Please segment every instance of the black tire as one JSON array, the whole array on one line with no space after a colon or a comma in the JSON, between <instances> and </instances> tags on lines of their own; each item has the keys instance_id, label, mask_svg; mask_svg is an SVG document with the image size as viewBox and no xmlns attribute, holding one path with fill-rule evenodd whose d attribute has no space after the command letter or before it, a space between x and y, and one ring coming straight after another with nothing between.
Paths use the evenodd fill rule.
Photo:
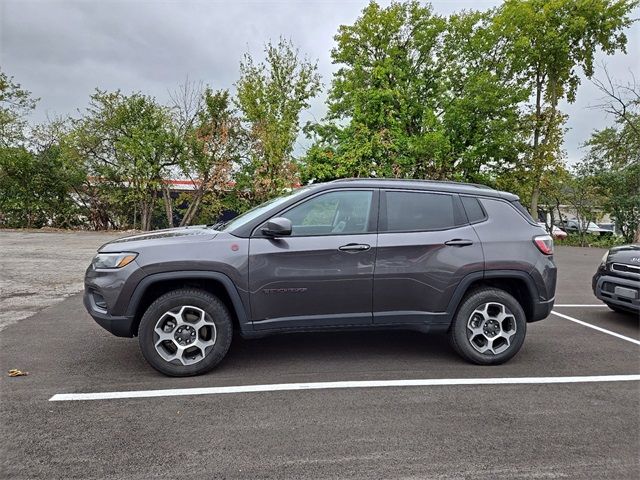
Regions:
<instances>
[{"instance_id":1,"label":"black tire","mask_svg":"<svg viewBox=\"0 0 640 480\"><path fill-rule=\"evenodd\" d=\"M141 320L139 328L139 344L143 355L152 367L165 375L178 377L199 375L212 370L224 357L228 350L232 339L233 329L232 319L224 303L217 297L207 292L196 289L185 288L168 292L154 301L145 312ZM178 360L168 361L160 355L155 346L158 335L155 330L156 326L167 312L179 310L184 306L195 307L203 311L208 316L206 321L213 322L215 338L209 340L216 343L206 348L204 354L191 347L196 352L190 360L194 361L199 358L196 363L189 365L184 365ZM210 323L203 329L212 329ZM177 345L169 341L169 347Z\"/></svg>"},{"instance_id":2,"label":"black tire","mask_svg":"<svg viewBox=\"0 0 640 480\"><path fill-rule=\"evenodd\" d=\"M462 357L470 362L481 365L496 365L504 363L517 354L523 344L526 334L526 317L520 304L515 298L505 291L495 288L481 288L470 292L464 297L453 320L449 333L450 342L454 350ZM515 331L508 340L499 339L495 337L490 338L482 334L471 337L472 333L468 326L471 322L471 317L477 309L485 304L501 304L512 314L507 321L510 329L514 326ZM479 343L483 340L492 345L501 341L500 347L496 347L495 350L505 349L497 353L489 352L482 353L475 348L471 342L475 339L477 348L484 348ZM499 309L498 305L491 305L491 309Z\"/></svg>"}]
</instances>

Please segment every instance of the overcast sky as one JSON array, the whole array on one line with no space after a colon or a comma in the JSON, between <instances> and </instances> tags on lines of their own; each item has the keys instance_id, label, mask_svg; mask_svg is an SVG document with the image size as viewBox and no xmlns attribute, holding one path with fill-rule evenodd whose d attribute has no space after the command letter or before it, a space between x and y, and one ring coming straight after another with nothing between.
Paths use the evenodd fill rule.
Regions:
<instances>
[{"instance_id":1,"label":"overcast sky","mask_svg":"<svg viewBox=\"0 0 640 480\"><path fill-rule=\"evenodd\" d=\"M257 58L261 58L263 44L282 35L289 38L312 60L317 60L325 89L302 120L320 119L324 113L324 98L334 67L331 63L330 53L339 24L352 24L368 1L362 0L272 0L258 1L170 0L83 0L69 1L47 0L0 0L0 68L41 99L33 116L34 121L67 114L74 115L87 105L88 97L96 87L107 90L140 91L154 96L161 102L167 101L169 92L188 77L193 80L201 80L215 88L232 88L238 76L239 59L247 49ZM570 162L582 157L580 146L594 129L602 128L611 122L600 112L590 108L602 95L586 80L581 87L575 104L562 106L569 117L565 146ZM611 57L599 56L614 77L624 80L631 78L630 70L640 79L640 25L636 24L628 31L628 54ZM445 15L457 10L490 8L501 2L487 0L431 1L436 12Z\"/></svg>"}]
</instances>

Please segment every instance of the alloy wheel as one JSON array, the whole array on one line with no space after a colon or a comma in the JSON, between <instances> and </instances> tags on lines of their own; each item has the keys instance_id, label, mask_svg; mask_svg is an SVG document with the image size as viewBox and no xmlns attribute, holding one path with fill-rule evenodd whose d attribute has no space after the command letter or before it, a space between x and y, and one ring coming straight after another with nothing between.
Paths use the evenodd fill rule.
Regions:
<instances>
[{"instance_id":1,"label":"alloy wheel","mask_svg":"<svg viewBox=\"0 0 640 480\"><path fill-rule=\"evenodd\" d=\"M497 355L507 350L511 345L512 338L515 334L517 329L515 316L505 305L497 302L490 302L479 305L472 313L467 323L467 338L474 349L480 353L490 355Z\"/></svg>"},{"instance_id":2,"label":"alloy wheel","mask_svg":"<svg viewBox=\"0 0 640 480\"><path fill-rule=\"evenodd\" d=\"M185 305L175 308L164 313L157 322L154 328L154 345L157 352L165 361L180 365L192 365L204 359L216 342L217 333L215 324L209 315L199 307Z\"/></svg>"}]
</instances>

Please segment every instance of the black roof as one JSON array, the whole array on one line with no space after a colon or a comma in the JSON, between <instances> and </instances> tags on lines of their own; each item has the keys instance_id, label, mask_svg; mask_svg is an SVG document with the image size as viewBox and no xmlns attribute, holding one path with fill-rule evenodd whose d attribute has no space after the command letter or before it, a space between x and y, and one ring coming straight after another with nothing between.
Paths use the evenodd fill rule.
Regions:
<instances>
[{"instance_id":1,"label":"black roof","mask_svg":"<svg viewBox=\"0 0 640 480\"><path fill-rule=\"evenodd\" d=\"M344 183L354 187L363 187L415 189L466 194L471 194L477 196L497 197L506 199L512 201L517 200L518 196L508 192L495 190L490 187L480 184L449 181L408 179L364 178L344 178L321 184L316 185L329 187L337 184Z\"/></svg>"}]
</instances>

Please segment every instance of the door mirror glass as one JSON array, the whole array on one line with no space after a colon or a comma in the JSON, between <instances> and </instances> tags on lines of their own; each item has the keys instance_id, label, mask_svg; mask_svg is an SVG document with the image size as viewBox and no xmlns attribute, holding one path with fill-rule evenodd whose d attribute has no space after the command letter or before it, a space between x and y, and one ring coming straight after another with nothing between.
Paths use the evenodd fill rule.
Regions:
<instances>
[{"instance_id":1,"label":"door mirror glass","mask_svg":"<svg viewBox=\"0 0 640 480\"><path fill-rule=\"evenodd\" d=\"M292 229L292 224L290 220L286 218L281 217L277 217L271 219L265 223L261 230L263 234L269 236L273 237L286 236L291 235Z\"/></svg>"}]
</instances>

